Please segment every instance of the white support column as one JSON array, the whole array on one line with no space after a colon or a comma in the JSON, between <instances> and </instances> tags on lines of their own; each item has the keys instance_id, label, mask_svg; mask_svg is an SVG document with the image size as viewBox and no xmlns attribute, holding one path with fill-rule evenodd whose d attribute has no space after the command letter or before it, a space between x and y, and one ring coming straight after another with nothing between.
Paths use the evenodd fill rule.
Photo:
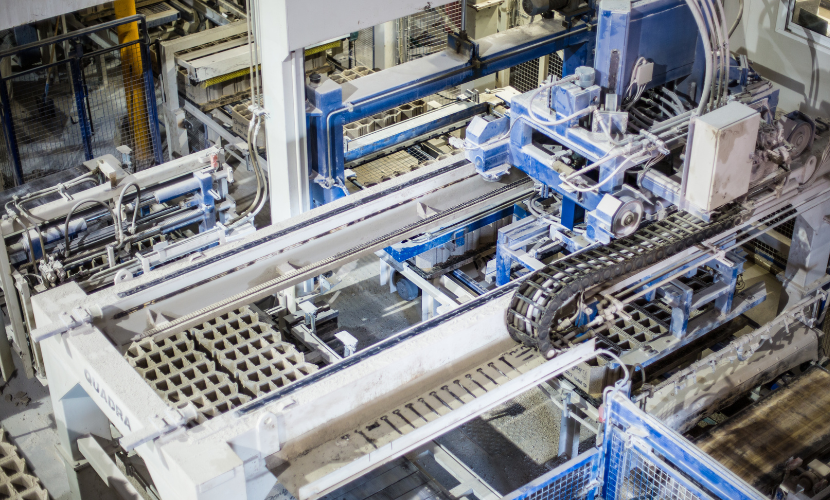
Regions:
<instances>
[{"instance_id":1,"label":"white support column","mask_svg":"<svg viewBox=\"0 0 830 500\"><path fill-rule=\"evenodd\" d=\"M807 211L796 218L787 265L784 276L784 280L787 294L787 303L791 304L798 301L814 282L825 275L830 255L830 213L830 202L825 202L820 205ZM782 303L779 308L787 306Z\"/></svg>"},{"instance_id":2,"label":"white support column","mask_svg":"<svg viewBox=\"0 0 830 500\"><path fill-rule=\"evenodd\" d=\"M85 459L78 447L78 439L93 434L108 443L111 439L110 424L108 419L82 387L74 371L65 366L55 357L51 355L50 349L63 349L59 335L43 341L42 345L53 410L59 441L58 450L64 462L71 494L73 500L84 500L91 498L90 490L98 490L96 498L106 500L119 498L113 492L103 486L96 488L92 485L84 485L83 481L91 475L85 470L84 478L79 480L80 473L79 466Z\"/></svg>"},{"instance_id":3,"label":"white support column","mask_svg":"<svg viewBox=\"0 0 830 500\"><path fill-rule=\"evenodd\" d=\"M286 0L259 0L260 28L259 52L261 60L264 107L268 114L266 125L266 146L268 161L271 212L272 224L287 219L310 209L309 186L306 148L304 55L302 49L288 52Z\"/></svg>"},{"instance_id":4,"label":"white support column","mask_svg":"<svg viewBox=\"0 0 830 500\"><path fill-rule=\"evenodd\" d=\"M385 23L375 26L374 31L374 67L381 69L386 69L395 65L396 61L396 21L390 21Z\"/></svg>"}]
</instances>

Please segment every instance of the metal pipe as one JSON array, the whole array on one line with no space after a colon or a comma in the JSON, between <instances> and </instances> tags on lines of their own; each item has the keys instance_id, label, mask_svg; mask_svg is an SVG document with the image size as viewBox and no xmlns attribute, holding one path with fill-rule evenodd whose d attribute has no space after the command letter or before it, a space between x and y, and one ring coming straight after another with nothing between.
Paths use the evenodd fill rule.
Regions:
<instances>
[{"instance_id":1,"label":"metal pipe","mask_svg":"<svg viewBox=\"0 0 830 500\"><path fill-rule=\"evenodd\" d=\"M467 22L467 0L462 0L461 5L461 33L464 38L467 34L466 26Z\"/></svg>"},{"instance_id":2,"label":"metal pipe","mask_svg":"<svg viewBox=\"0 0 830 500\"><path fill-rule=\"evenodd\" d=\"M782 224L798 216L802 212L797 212L793 214L765 227L764 229L741 240L735 242L731 245L722 249L724 251L739 247ZM627 304L651 291L688 272L688 269L681 269L681 270L649 286L638 293L626 299L621 300L622 304ZM692 263L696 260L711 257L713 250L707 250L701 254L691 256L685 260L673 266L673 269ZM817 203L812 206L805 208L801 207L803 212L814 207ZM722 237L721 241L726 239Z\"/></svg>"}]
</instances>

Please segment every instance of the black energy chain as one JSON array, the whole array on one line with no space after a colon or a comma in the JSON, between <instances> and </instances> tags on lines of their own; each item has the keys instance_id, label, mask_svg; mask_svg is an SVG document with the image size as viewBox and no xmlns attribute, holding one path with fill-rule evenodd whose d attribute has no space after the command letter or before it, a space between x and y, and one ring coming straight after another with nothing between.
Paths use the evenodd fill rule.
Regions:
<instances>
[{"instance_id":1,"label":"black energy chain","mask_svg":"<svg viewBox=\"0 0 830 500\"><path fill-rule=\"evenodd\" d=\"M589 288L622 277L627 277L645 268L728 230L743 222L740 206L736 206L722 212L708 223L686 212L675 211L662 220L643 227L630 236L612 241L610 244L566 257L530 274L518 287L506 312L506 324L511 337L518 342L546 353L552 348L562 349L570 346L562 338L552 339L555 315L564 304Z\"/></svg>"}]
</instances>

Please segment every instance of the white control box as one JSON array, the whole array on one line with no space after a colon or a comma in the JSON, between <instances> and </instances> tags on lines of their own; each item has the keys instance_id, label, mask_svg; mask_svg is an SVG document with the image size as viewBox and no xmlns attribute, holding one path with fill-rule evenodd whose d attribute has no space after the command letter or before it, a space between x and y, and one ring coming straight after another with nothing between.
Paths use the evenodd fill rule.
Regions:
<instances>
[{"instance_id":1,"label":"white control box","mask_svg":"<svg viewBox=\"0 0 830 500\"><path fill-rule=\"evenodd\" d=\"M732 102L725 106L702 116L695 123L687 181L686 199L706 212L714 210L747 193L751 176L752 164L751 156L755 150L760 120L760 114L755 110L741 103Z\"/></svg>"}]
</instances>

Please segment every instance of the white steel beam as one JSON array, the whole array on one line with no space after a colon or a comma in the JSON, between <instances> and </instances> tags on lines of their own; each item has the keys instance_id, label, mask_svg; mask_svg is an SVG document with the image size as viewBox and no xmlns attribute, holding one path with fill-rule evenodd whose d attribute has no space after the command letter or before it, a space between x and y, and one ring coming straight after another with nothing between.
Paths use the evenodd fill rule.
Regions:
<instances>
[{"instance_id":1,"label":"white steel beam","mask_svg":"<svg viewBox=\"0 0 830 500\"><path fill-rule=\"evenodd\" d=\"M304 54L301 47L296 50L289 50L286 35L289 19L285 17L285 0L259 2L259 19L255 20L260 28L258 43L261 56L263 105L268 114L265 122L267 155L269 163L269 184L272 224L310 210L309 177L306 148L305 89Z\"/></svg>"},{"instance_id":2,"label":"white steel beam","mask_svg":"<svg viewBox=\"0 0 830 500\"><path fill-rule=\"evenodd\" d=\"M142 497L120 469L116 465L94 436L90 435L78 440L78 444L79 450L105 483L108 486L116 490L123 499L128 500L142 500Z\"/></svg>"},{"instance_id":3,"label":"white steel beam","mask_svg":"<svg viewBox=\"0 0 830 500\"><path fill-rule=\"evenodd\" d=\"M260 0L261 24L263 32L272 31L283 40L283 51L274 55L282 60L291 52L311 46L322 41L340 37L359 30L373 27L377 25L419 12L451 3L455 0L395 0L363 0L351 2L347 5L338 0Z\"/></svg>"}]
</instances>

